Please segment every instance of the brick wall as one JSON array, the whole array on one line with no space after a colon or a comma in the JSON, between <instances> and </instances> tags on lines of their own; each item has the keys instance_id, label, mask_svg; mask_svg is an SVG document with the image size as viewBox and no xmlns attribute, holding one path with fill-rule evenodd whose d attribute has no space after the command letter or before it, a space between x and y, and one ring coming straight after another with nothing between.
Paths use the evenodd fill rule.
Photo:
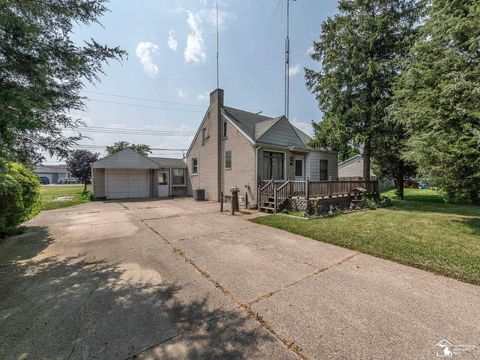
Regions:
<instances>
[{"instance_id":1,"label":"brick wall","mask_svg":"<svg viewBox=\"0 0 480 360\"><path fill-rule=\"evenodd\" d=\"M220 108L223 107L223 90L217 89L210 94L210 105L197 134L187 158L188 173L190 178L190 185L192 190L201 189L205 189L205 196L207 200L219 201L220 191L220 159L221 145L219 140L221 135L220 130L221 123L220 118ZM193 174L192 161L195 157L198 162L198 169L197 174ZM208 135L208 139L203 139L203 133L202 129L206 129Z\"/></svg>"},{"instance_id":2,"label":"brick wall","mask_svg":"<svg viewBox=\"0 0 480 360\"><path fill-rule=\"evenodd\" d=\"M225 195L231 195L230 189L235 186L239 188L239 196L243 198L247 192L250 206L253 206L256 200L255 161L255 147L229 122L224 119L227 125L227 137L221 139L221 171L222 177L221 188ZM225 153L231 150L231 169L225 168ZM222 136L223 134L223 123L222 125Z\"/></svg>"}]
</instances>

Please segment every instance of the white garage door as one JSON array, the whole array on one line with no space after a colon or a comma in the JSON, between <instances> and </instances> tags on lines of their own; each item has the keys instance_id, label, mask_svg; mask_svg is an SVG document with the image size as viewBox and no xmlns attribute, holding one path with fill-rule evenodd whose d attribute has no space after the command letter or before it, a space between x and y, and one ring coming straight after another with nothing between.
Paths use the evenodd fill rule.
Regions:
<instances>
[{"instance_id":1,"label":"white garage door","mask_svg":"<svg viewBox=\"0 0 480 360\"><path fill-rule=\"evenodd\" d=\"M106 169L106 197L109 199L132 198L143 198L149 196L149 179L148 170L126 169Z\"/></svg>"}]
</instances>

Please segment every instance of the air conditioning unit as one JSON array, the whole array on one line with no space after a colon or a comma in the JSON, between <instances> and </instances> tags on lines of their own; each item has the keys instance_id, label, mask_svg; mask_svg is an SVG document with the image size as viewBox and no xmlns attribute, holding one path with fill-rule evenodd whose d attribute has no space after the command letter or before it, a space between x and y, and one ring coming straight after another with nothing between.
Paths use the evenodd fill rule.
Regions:
<instances>
[{"instance_id":1,"label":"air conditioning unit","mask_svg":"<svg viewBox=\"0 0 480 360\"><path fill-rule=\"evenodd\" d=\"M205 200L205 190L203 189L197 189L193 191L193 196L194 200L198 201Z\"/></svg>"}]
</instances>

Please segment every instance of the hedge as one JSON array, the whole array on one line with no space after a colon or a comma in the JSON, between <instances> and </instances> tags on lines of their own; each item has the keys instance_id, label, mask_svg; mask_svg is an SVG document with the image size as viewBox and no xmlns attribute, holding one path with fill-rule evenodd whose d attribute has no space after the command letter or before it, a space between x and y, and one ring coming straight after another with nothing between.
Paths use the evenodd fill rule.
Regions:
<instances>
[{"instance_id":1,"label":"hedge","mask_svg":"<svg viewBox=\"0 0 480 360\"><path fill-rule=\"evenodd\" d=\"M32 171L21 164L12 162L0 162L0 236L3 237L15 231L19 225L35 216L41 210L40 183L38 178Z\"/></svg>"}]
</instances>

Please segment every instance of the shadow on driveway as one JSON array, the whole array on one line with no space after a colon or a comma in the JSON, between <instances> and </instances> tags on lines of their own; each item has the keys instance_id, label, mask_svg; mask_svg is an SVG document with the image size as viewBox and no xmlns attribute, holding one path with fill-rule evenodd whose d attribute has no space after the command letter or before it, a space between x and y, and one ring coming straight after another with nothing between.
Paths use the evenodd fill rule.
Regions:
<instances>
[{"instance_id":1,"label":"shadow on driveway","mask_svg":"<svg viewBox=\"0 0 480 360\"><path fill-rule=\"evenodd\" d=\"M1 247L0 265L0 359L74 358L131 359L135 358L246 359L253 355L260 343L271 342L273 338L266 335L242 312L213 305L208 297L198 298L188 295L178 296L188 284L162 283L160 275L154 271L149 278L135 271L127 271L114 264L97 261L88 261L80 257L63 258L42 256L42 252L52 240L45 228L36 227L26 234L8 239Z\"/></svg>"}]
</instances>

